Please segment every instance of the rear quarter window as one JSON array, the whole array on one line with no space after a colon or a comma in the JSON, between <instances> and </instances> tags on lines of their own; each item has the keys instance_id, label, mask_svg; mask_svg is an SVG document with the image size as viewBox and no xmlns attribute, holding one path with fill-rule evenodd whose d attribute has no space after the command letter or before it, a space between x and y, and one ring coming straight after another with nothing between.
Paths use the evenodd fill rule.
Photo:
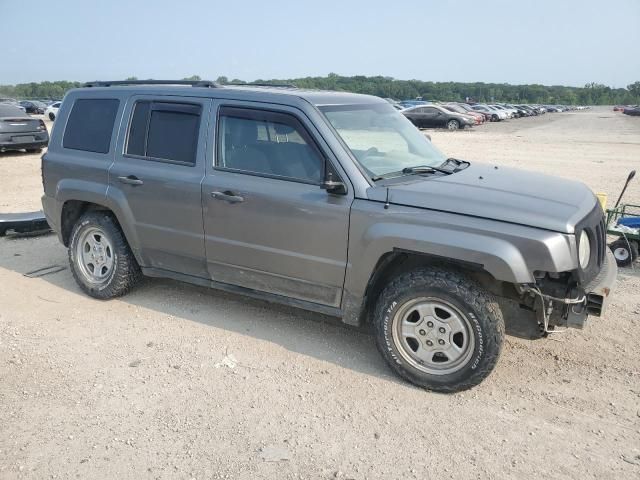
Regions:
<instances>
[{"instance_id":1,"label":"rear quarter window","mask_svg":"<svg viewBox=\"0 0 640 480\"><path fill-rule=\"evenodd\" d=\"M77 99L74 104L68 119L63 139L63 148L105 154L109 152L114 124L120 101L116 99Z\"/></svg>"}]
</instances>

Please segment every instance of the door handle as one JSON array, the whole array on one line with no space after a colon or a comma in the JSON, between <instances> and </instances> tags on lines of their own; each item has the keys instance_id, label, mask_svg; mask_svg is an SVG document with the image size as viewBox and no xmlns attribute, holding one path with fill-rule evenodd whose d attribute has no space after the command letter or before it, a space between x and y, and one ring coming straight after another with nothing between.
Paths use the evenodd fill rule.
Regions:
<instances>
[{"instance_id":1,"label":"door handle","mask_svg":"<svg viewBox=\"0 0 640 480\"><path fill-rule=\"evenodd\" d=\"M119 176L118 179L121 183L128 184L136 186L137 185L142 185L144 182L135 176L134 175L130 175L128 176Z\"/></svg>"},{"instance_id":2,"label":"door handle","mask_svg":"<svg viewBox=\"0 0 640 480\"><path fill-rule=\"evenodd\" d=\"M221 192L217 191L213 191L215 192L211 192L211 196L215 199L222 200L231 203L240 203L244 201L244 197L237 195L230 191Z\"/></svg>"}]
</instances>

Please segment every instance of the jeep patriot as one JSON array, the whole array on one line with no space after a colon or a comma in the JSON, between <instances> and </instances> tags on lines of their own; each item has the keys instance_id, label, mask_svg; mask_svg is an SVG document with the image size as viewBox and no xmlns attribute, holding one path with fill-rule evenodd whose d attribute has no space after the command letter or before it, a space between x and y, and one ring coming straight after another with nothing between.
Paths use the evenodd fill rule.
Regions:
<instances>
[{"instance_id":1,"label":"jeep patriot","mask_svg":"<svg viewBox=\"0 0 640 480\"><path fill-rule=\"evenodd\" d=\"M606 245L603 212L594 194L583 183L445 156L391 104L372 96L262 85L220 86L211 82L146 81L142 82L95 82L69 92L62 102L47 153L42 157L43 205L47 220L68 250L71 270L80 288L94 298L107 299L127 294L143 276L171 278L335 316L352 325L371 325L378 349L392 370L408 381L431 390L453 392L476 386L493 370L499 356L505 332L536 339L567 327L583 327L588 315L603 316L616 276L616 265Z\"/></svg>"}]
</instances>

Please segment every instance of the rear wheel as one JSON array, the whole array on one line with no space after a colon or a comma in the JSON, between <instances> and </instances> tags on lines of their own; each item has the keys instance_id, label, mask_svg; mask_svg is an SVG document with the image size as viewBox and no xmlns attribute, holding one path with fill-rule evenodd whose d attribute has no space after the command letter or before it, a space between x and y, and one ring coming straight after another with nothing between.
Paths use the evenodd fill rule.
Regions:
<instances>
[{"instance_id":1,"label":"rear wheel","mask_svg":"<svg viewBox=\"0 0 640 480\"><path fill-rule=\"evenodd\" d=\"M450 130L455 130L459 129L460 125L458 121L454 119L452 119L447 122L447 128Z\"/></svg>"},{"instance_id":2,"label":"rear wheel","mask_svg":"<svg viewBox=\"0 0 640 480\"><path fill-rule=\"evenodd\" d=\"M52 121L56 120L55 119L55 114L52 112L51 111L48 115L49 119Z\"/></svg>"},{"instance_id":3,"label":"rear wheel","mask_svg":"<svg viewBox=\"0 0 640 480\"><path fill-rule=\"evenodd\" d=\"M626 267L631 265L638 257L638 246L636 242L632 240L627 240L626 238L622 237L610 244L610 248L616 260L617 265L621 267Z\"/></svg>"},{"instance_id":4,"label":"rear wheel","mask_svg":"<svg viewBox=\"0 0 640 480\"><path fill-rule=\"evenodd\" d=\"M102 211L92 211L83 215L75 225L72 231L68 249L70 266L75 280L85 293L95 298L106 299L124 295L140 280L142 275L139 267L117 222L111 213Z\"/></svg>"},{"instance_id":5,"label":"rear wheel","mask_svg":"<svg viewBox=\"0 0 640 480\"><path fill-rule=\"evenodd\" d=\"M31 149L27 149L25 150L29 153L40 153L42 150L42 148L33 148Z\"/></svg>"},{"instance_id":6,"label":"rear wheel","mask_svg":"<svg viewBox=\"0 0 640 480\"><path fill-rule=\"evenodd\" d=\"M501 310L493 297L473 281L462 274L438 268L424 268L401 275L391 282L384 290L378 301L375 311L374 326L377 345L382 355L393 370L402 377L414 384L434 391L453 392L468 389L480 383L493 370L501 350L504 333L504 323Z\"/></svg>"}]
</instances>

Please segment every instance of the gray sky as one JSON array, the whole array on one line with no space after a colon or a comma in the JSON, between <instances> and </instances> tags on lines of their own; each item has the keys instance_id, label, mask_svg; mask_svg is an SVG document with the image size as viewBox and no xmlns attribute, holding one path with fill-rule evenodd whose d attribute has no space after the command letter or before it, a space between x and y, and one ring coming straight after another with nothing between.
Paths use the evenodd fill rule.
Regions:
<instances>
[{"instance_id":1,"label":"gray sky","mask_svg":"<svg viewBox=\"0 0 640 480\"><path fill-rule=\"evenodd\" d=\"M50 80L70 80L121 79L132 75L141 78L180 78L195 74L211 80L221 75L249 80L324 75L330 72L346 75L383 75L401 79L557 84L580 86L592 81L620 88L640 79L640 0L428 0L366 1L242 0L238 1L174 0L135 1L131 0L32 0L26 1L0 0L1 49L0 84Z\"/></svg>"}]
</instances>

